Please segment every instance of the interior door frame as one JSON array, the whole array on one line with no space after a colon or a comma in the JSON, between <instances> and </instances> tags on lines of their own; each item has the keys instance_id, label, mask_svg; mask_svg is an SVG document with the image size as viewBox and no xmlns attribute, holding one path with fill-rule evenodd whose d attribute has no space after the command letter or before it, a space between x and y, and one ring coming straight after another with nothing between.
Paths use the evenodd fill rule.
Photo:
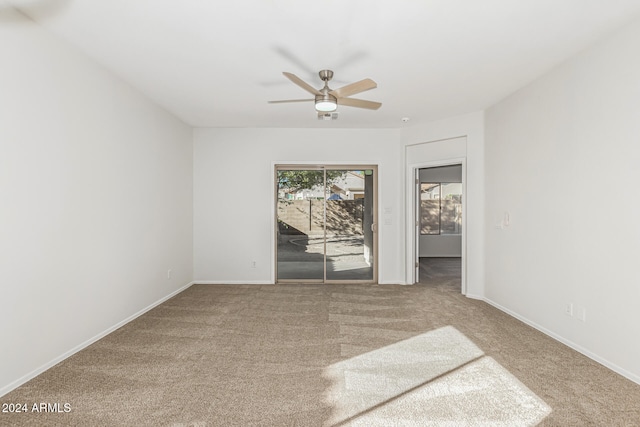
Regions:
<instances>
[{"instance_id":1,"label":"interior door frame","mask_svg":"<svg viewBox=\"0 0 640 427\"><path fill-rule=\"evenodd\" d=\"M326 284L347 284L351 283L362 284L373 284L378 283L378 269L379 265L378 256L379 227L378 220L379 216L378 207L378 165L369 163L365 164L360 164L352 162L340 163L333 162L329 163L319 162L272 162L273 175L272 220L272 283L276 284L281 283L303 283ZM331 170L365 170L367 169L373 170L373 206L372 210L373 218L373 223L372 227L373 235L373 276L371 280L343 280L327 279L326 268L327 262L326 225L324 235L324 269L323 280L309 279L282 279L278 280L277 270L278 258L277 260L278 242L278 170L323 170L326 181L326 171ZM326 206L325 204L324 215L324 219L326 223Z\"/></svg>"},{"instance_id":2,"label":"interior door frame","mask_svg":"<svg viewBox=\"0 0 640 427\"><path fill-rule=\"evenodd\" d=\"M409 284L415 284L418 279L419 251L419 228L418 224L419 218L419 204L418 202L420 195L419 169L447 166L461 165L462 169L462 224L461 247L461 293L465 296L467 292L466 279L466 256L467 209L466 166L466 158L462 157L442 160L430 161L411 165L411 169L407 172L408 184L408 188L412 188L411 194L412 194L408 209L410 213L410 222L411 232L409 232L411 249L409 252L411 255L410 260L412 268L408 269L410 274L407 280Z\"/></svg>"}]
</instances>

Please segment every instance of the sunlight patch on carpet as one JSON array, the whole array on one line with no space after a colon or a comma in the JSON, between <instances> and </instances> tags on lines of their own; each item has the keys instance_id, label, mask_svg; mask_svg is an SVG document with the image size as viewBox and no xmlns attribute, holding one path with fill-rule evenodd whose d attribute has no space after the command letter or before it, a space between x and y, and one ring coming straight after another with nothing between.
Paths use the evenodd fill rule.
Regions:
<instances>
[{"instance_id":1,"label":"sunlight patch on carpet","mask_svg":"<svg viewBox=\"0 0 640 427\"><path fill-rule=\"evenodd\" d=\"M333 415L326 425L379 426L534 426L551 412L551 408L493 359L485 356L479 348L455 328L448 326L337 363L326 369L325 376L332 381L332 386L325 395L325 401L334 408Z\"/></svg>"}]
</instances>

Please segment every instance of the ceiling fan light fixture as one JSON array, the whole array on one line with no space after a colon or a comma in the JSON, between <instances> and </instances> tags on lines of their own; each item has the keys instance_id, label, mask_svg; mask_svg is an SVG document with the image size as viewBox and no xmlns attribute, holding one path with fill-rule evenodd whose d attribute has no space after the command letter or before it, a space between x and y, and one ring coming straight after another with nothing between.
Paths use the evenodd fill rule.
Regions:
<instances>
[{"instance_id":1,"label":"ceiling fan light fixture","mask_svg":"<svg viewBox=\"0 0 640 427\"><path fill-rule=\"evenodd\" d=\"M315 107L318 112L334 112L337 108L337 99L331 95L326 94L324 95L317 95L315 99Z\"/></svg>"}]
</instances>

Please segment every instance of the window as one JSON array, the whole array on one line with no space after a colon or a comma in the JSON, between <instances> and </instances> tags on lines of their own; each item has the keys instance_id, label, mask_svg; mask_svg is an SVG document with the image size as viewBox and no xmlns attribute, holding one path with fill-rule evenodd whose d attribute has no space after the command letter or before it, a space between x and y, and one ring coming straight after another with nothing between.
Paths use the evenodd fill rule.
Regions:
<instances>
[{"instance_id":1,"label":"window","mask_svg":"<svg viewBox=\"0 0 640 427\"><path fill-rule=\"evenodd\" d=\"M462 224L462 183L421 183L420 190L420 233L423 235L460 235Z\"/></svg>"}]
</instances>

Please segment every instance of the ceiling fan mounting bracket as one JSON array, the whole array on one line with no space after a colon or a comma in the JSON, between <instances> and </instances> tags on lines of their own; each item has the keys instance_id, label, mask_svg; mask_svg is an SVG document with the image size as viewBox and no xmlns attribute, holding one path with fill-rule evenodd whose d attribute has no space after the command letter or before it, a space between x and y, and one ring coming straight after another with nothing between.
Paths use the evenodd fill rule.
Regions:
<instances>
[{"instance_id":1,"label":"ceiling fan mounting bracket","mask_svg":"<svg viewBox=\"0 0 640 427\"><path fill-rule=\"evenodd\" d=\"M332 70L321 70L319 73L320 79L326 83L332 79L333 75L334 74Z\"/></svg>"}]
</instances>

